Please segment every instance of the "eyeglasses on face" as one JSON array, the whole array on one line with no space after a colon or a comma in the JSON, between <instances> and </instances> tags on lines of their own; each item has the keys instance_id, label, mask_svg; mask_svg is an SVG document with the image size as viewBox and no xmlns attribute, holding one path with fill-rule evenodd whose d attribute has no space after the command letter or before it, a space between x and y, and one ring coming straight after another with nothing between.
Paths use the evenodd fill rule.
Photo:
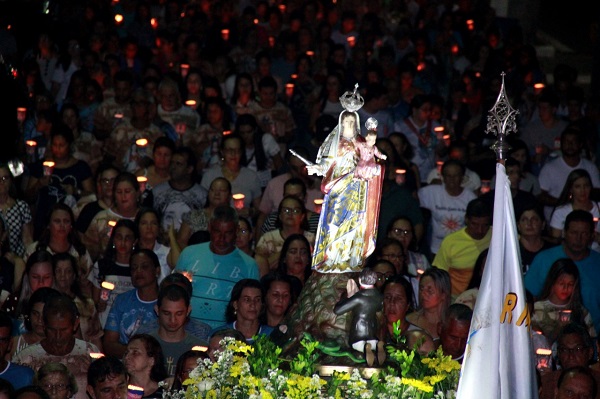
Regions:
<instances>
[{"instance_id":1,"label":"eyeglasses on face","mask_svg":"<svg viewBox=\"0 0 600 399\"><path fill-rule=\"evenodd\" d=\"M412 231L399 228L393 228L391 231L394 235L407 236L413 233L412 232Z\"/></svg>"},{"instance_id":2,"label":"eyeglasses on face","mask_svg":"<svg viewBox=\"0 0 600 399\"><path fill-rule=\"evenodd\" d=\"M295 215L300 214L302 213L302 209L298 208L291 208L283 207L282 210L283 213L288 214L293 214Z\"/></svg>"}]
</instances>

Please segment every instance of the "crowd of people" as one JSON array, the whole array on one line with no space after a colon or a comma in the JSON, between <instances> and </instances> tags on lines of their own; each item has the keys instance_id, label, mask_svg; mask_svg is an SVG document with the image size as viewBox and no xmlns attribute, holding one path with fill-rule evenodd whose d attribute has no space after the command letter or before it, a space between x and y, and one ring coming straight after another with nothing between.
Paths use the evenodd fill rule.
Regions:
<instances>
[{"instance_id":1,"label":"crowd of people","mask_svg":"<svg viewBox=\"0 0 600 399\"><path fill-rule=\"evenodd\" d=\"M33 392L43 399L101 398L109 391L124 399L127 382L144 388L143 398L162 398L164 379L178 389L198 359L214 359L221 337L231 336L249 343L260 333L284 343L287 318L314 271L374 271L382 303L376 340L393 343L397 326L409 342L419 342L422 352L441 346L446 354L461 361L492 235L496 154L489 148L495 138L486 135L487 111L494 105L502 82L518 115L518 131L506 138L510 146L505 164L513 199L525 287L528 291L536 347L553 349L553 360L540 368L541 398L563 395L571 380L587 379L595 397L600 377L596 339L600 328L600 202L600 99L577 84L577 70L564 63L547 72L515 21L497 17L489 2L481 0L376 2L230 0L226 1L118 0L110 1L49 1L33 20L34 41L12 35L10 28L1 32L2 56L16 88L14 118L19 133L13 145L19 162L6 158L0 166L0 395ZM334 264L327 249L339 231L326 224L343 203L323 203L324 191L369 210L370 239L359 248L345 242ZM318 160L339 149L328 141L339 127L338 139L357 133L367 140L359 152L343 154L361 165L354 175L325 170ZM342 95L356 86L365 103L356 112L346 113ZM380 196L362 197L365 181L376 179ZM349 213L345 223L359 225L364 221ZM373 117L378 126L364 126Z\"/></svg>"}]
</instances>

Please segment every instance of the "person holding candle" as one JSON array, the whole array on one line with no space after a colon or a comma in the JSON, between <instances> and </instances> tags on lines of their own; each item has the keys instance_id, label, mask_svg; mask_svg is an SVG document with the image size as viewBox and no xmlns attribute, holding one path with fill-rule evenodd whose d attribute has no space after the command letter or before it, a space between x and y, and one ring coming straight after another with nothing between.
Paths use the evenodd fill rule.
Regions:
<instances>
[{"instance_id":1,"label":"person holding candle","mask_svg":"<svg viewBox=\"0 0 600 399\"><path fill-rule=\"evenodd\" d=\"M158 341L153 337L147 334L139 334L133 336L129 342L123 358L123 362L129 375L129 384L142 388L143 392L142 398L162 398L164 388L158 384L168 377L164 364L164 357L162 349Z\"/></svg>"},{"instance_id":2,"label":"person holding candle","mask_svg":"<svg viewBox=\"0 0 600 399\"><path fill-rule=\"evenodd\" d=\"M152 208L141 208L136 217L135 222L139 232L138 248L147 249L152 251L157 255L160 265L160 275L158 280L159 284L164 278L172 272L172 268L167 261L167 257L169 252L169 248L158 241L160 234L160 221L158 212Z\"/></svg>"},{"instance_id":3,"label":"person holding candle","mask_svg":"<svg viewBox=\"0 0 600 399\"><path fill-rule=\"evenodd\" d=\"M87 277L93 283L92 296L98 310L102 326L104 326L111 307L117 295L131 289L132 285L130 267L130 258L139 236L137 228L134 222L128 219L120 219L111 230L111 234L104 255L96 261L91 272ZM108 293L108 297L106 300L101 298L102 286L102 282L109 282L115 285Z\"/></svg>"},{"instance_id":4,"label":"person holding candle","mask_svg":"<svg viewBox=\"0 0 600 399\"><path fill-rule=\"evenodd\" d=\"M561 328L569 322L576 322L586 327L590 336L595 337L596 333L590 314L581 302L580 279L580 274L575 263L570 258L560 258L553 263L549 271L540 294L534 304L534 309L531 320L533 329L541 331L550 344L554 343Z\"/></svg>"},{"instance_id":5,"label":"person holding candle","mask_svg":"<svg viewBox=\"0 0 600 399\"><path fill-rule=\"evenodd\" d=\"M124 365L120 359L109 356L103 356L92 361L88 369L88 376L86 390L90 398L95 399L101 399L105 397L106 391L112 392L112 399L126 399L128 395L127 386L128 375Z\"/></svg>"},{"instance_id":6,"label":"person holding candle","mask_svg":"<svg viewBox=\"0 0 600 399\"><path fill-rule=\"evenodd\" d=\"M97 260L106 251L112 227L110 222L116 222L122 219L134 220L139 210L139 199L140 195L139 184L135 175L128 172L121 172L115 179L113 186L113 203L111 207L97 213L94 217L85 233L80 238L88 250L93 260Z\"/></svg>"},{"instance_id":7,"label":"person holding candle","mask_svg":"<svg viewBox=\"0 0 600 399\"><path fill-rule=\"evenodd\" d=\"M253 218L256 214L260 203L262 193L259 180L257 173L242 165L245 163L245 154L244 141L238 133L233 133L223 137L221 142L220 149L222 160L221 164L204 171L201 184L205 189L209 188L211 182L218 177L224 177L231 183L233 194L241 193L245 195L244 202L244 207L239 211L241 216Z\"/></svg>"},{"instance_id":8,"label":"person holding candle","mask_svg":"<svg viewBox=\"0 0 600 399\"><path fill-rule=\"evenodd\" d=\"M117 70L113 77L114 96L105 98L95 112L93 121L94 130L93 132L96 138L103 140L107 138L113 130L116 124L121 123L123 118L131 118L131 96L134 89L134 77L129 71L123 70Z\"/></svg>"},{"instance_id":9,"label":"person holding candle","mask_svg":"<svg viewBox=\"0 0 600 399\"><path fill-rule=\"evenodd\" d=\"M39 235L45 226L45 219L51 206L55 203L68 196L74 201L94 192L93 176L90 166L84 161L79 160L73 157L71 149L74 139L71 131L67 128L53 130L51 138L51 144L49 157L42 161L37 162L31 165L26 191L28 195L36 204L36 211L34 219L34 235ZM44 169L44 161L50 161L54 163L48 174Z\"/></svg>"},{"instance_id":10,"label":"person holding candle","mask_svg":"<svg viewBox=\"0 0 600 399\"><path fill-rule=\"evenodd\" d=\"M182 142L187 145L190 139L197 131L200 125L200 117L197 111L183 104L178 83L169 77L164 77L161 81L158 88L158 96L159 100L158 111L158 116L163 120L169 123L178 133L182 138Z\"/></svg>"},{"instance_id":11,"label":"person holding candle","mask_svg":"<svg viewBox=\"0 0 600 399\"><path fill-rule=\"evenodd\" d=\"M231 108L232 106L236 117L249 113L251 106L255 101L256 95L253 78L248 72L243 72L236 75L235 78L234 89L231 98Z\"/></svg>"},{"instance_id":12,"label":"person holding candle","mask_svg":"<svg viewBox=\"0 0 600 399\"><path fill-rule=\"evenodd\" d=\"M154 144L152 152L152 164L146 167L138 169L135 173L138 177L143 176L147 178L145 189L144 191L150 190L154 187L161 183L168 181L170 177L169 172L170 162L175 149L175 144L168 137L162 136L157 138Z\"/></svg>"},{"instance_id":13,"label":"person holding candle","mask_svg":"<svg viewBox=\"0 0 600 399\"><path fill-rule=\"evenodd\" d=\"M185 144L193 148L199 160L198 170L212 167L219 162L219 148L222 137L225 133L231 131L230 118L226 103L222 98L216 97L211 97L205 100L202 120L205 121L200 126L196 135L190 136Z\"/></svg>"},{"instance_id":14,"label":"person holding candle","mask_svg":"<svg viewBox=\"0 0 600 399\"><path fill-rule=\"evenodd\" d=\"M130 104L131 110L131 118L126 118L112 130L104 145L104 156L109 159L118 167L122 170L133 172L146 165L150 156L150 150L159 137L164 137L163 133L158 126L152 123L152 116L150 111L151 103L154 102L154 98L150 93L143 89L136 89L132 95ZM137 141L140 139L145 139L145 141Z\"/></svg>"}]
</instances>

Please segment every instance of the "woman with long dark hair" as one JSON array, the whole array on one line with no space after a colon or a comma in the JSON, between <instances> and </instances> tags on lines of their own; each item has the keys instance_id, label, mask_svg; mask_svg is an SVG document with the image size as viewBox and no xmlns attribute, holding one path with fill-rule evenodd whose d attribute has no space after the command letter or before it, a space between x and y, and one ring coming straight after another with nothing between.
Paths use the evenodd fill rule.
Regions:
<instances>
[{"instance_id":1,"label":"woman with long dark hair","mask_svg":"<svg viewBox=\"0 0 600 399\"><path fill-rule=\"evenodd\" d=\"M153 336L146 334L137 334L130 339L125 353L123 357L123 362L129 375L129 384L141 387L144 391L143 398L162 398L164 389L158 384L169 376L165 367L164 355L159 342Z\"/></svg>"}]
</instances>

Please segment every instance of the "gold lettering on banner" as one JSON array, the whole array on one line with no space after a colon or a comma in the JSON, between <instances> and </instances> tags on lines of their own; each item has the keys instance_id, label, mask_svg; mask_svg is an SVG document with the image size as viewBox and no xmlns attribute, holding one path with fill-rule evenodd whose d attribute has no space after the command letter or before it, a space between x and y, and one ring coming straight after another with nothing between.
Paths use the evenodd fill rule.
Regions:
<instances>
[{"instance_id":1,"label":"gold lettering on banner","mask_svg":"<svg viewBox=\"0 0 600 399\"><path fill-rule=\"evenodd\" d=\"M500 323L512 323L512 319L513 311L517 305L518 299L517 295L514 293L508 293L505 297L502 310L500 316ZM516 322L516 326L521 326L524 324L529 330L531 317L530 315L529 308L526 303Z\"/></svg>"}]
</instances>

